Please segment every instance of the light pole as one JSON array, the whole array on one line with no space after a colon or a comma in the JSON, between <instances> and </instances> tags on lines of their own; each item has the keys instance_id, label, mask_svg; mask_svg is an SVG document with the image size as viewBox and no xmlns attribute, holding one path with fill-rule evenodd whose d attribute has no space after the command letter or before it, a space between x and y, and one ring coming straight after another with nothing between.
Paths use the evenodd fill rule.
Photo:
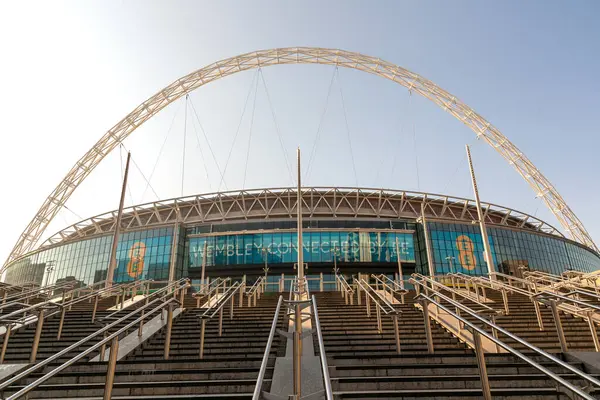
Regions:
<instances>
[{"instance_id":1,"label":"light pole","mask_svg":"<svg viewBox=\"0 0 600 400\"><path fill-rule=\"evenodd\" d=\"M454 259L455 261L455 257L451 256L448 256L444 258L449 262L450 272L453 273L454 273L453 264Z\"/></svg>"}]
</instances>

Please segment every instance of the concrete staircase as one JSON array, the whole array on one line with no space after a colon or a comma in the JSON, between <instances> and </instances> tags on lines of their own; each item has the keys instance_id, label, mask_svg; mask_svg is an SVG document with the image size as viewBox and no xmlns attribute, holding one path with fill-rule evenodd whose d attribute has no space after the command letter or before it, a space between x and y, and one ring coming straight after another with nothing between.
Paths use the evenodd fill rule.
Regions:
<instances>
[{"instance_id":1,"label":"concrete staircase","mask_svg":"<svg viewBox=\"0 0 600 400\"><path fill-rule=\"evenodd\" d=\"M390 318L383 318L383 333L377 333L374 308L371 319L367 317L365 305L347 306L338 293L316 293L325 346L328 357L334 395L338 398L416 399L421 398L450 399L481 398L482 394L476 359L473 352L438 325L432 323L432 333L435 352L428 355L425 339L423 315L414 305L413 292L406 296L406 304L396 306L401 310L400 323L401 354L396 353L393 329ZM532 399L552 399L563 398L557 390L554 382L524 362L508 354L485 355L493 398ZM577 381L572 373L539 360L545 366L583 387L585 382ZM585 367L580 364L573 364L581 370Z\"/></svg>"},{"instance_id":2,"label":"concrete staircase","mask_svg":"<svg viewBox=\"0 0 600 400\"><path fill-rule=\"evenodd\" d=\"M203 398L250 399L255 385L279 294L265 294L255 307L238 308L238 299L236 295L233 320L229 320L229 304L224 308L222 337L218 337L218 314L206 324L204 359L199 359L200 335L200 323L199 316L205 309L189 308L174 320L169 359L164 360L165 327L125 359L117 363L112 399L184 399ZM30 398L58 398L101 399L104 391L107 362L77 363L46 382L30 394ZM277 336L274 342L263 388L269 390L276 356L285 352L285 343ZM34 374L11 388L11 392L38 378L41 374ZM189 293L184 300L184 304L195 306L196 301Z\"/></svg>"},{"instance_id":3,"label":"concrete staircase","mask_svg":"<svg viewBox=\"0 0 600 400\"><path fill-rule=\"evenodd\" d=\"M60 321L60 312L46 318L44 320L36 362L43 360L66 348L105 326L100 322L102 318L112 313L114 313L105 309L114 306L115 300L112 296L99 301L95 323L91 322L93 304L86 301L73 305L72 310L66 312L61 338L57 339ZM32 345L34 340L37 322L31 324L11 332L5 357L5 364L12 364L29 363ZM68 353L53 363L62 363L100 340L101 336L97 339ZM126 315L133 309L126 309L115 314L109 322ZM124 321L113 328L116 330L126 325L128 321Z\"/></svg>"}]
</instances>

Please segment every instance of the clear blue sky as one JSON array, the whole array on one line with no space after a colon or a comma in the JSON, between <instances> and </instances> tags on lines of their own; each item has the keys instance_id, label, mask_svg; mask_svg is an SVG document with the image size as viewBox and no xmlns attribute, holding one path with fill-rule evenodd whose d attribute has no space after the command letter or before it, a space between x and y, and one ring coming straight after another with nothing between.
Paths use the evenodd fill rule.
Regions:
<instances>
[{"instance_id":1,"label":"clear blue sky","mask_svg":"<svg viewBox=\"0 0 600 400\"><path fill-rule=\"evenodd\" d=\"M0 103L0 183L2 190L0 205L5 214L0 236L0 259L4 260L18 236L43 201L77 159L99 139L104 132L146 98L179 77L212 62L246 52L277 47L308 46L339 48L379 57L420 74L457 96L493 123L534 162L553 183L599 243L600 225L597 211L600 138L597 117L600 106L600 26L597 22L600 8L598 1L426 1L313 1L291 2L267 1L120 1L91 2L0 1L0 86L4 91ZM339 80L333 84L307 185L354 185L426 191L472 197L463 144L474 142L474 133L425 99L410 97L404 88L382 79L354 71L339 70ZM228 189L291 185L262 81L256 92L256 104L253 108L252 71L220 80L194 93L191 98L221 169L225 163L249 92L250 100L225 178ZM288 157L293 160L295 147L302 146L307 164L334 70L325 66L276 66L262 70ZM150 175L165 137L166 143L151 184L162 199L180 195L184 111L179 101L133 134L125 143L146 176ZM475 141L473 151L483 200L509 206L558 224L512 168L486 144ZM84 218L117 207L120 175L119 153L109 156L68 203L69 208ZM219 176L204 139L200 137L202 157L194 131L195 117L188 115L184 194L207 192L219 187ZM128 204L155 200L139 173L134 168ZM78 220L74 214L64 210L51 227L48 234ZM347 136L353 147L357 175L355 180ZM251 148L245 185L243 181L248 142ZM252 139L248 141L254 107ZM348 117L349 132L344 121L344 107Z\"/></svg>"}]
</instances>

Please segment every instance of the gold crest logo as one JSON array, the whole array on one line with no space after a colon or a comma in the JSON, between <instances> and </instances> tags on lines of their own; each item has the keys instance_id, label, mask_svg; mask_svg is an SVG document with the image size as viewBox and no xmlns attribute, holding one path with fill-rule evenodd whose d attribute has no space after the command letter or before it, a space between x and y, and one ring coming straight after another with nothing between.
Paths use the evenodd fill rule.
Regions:
<instances>
[{"instance_id":1,"label":"gold crest logo","mask_svg":"<svg viewBox=\"0 0 600 400\"><path fill-rule=\"evenodd\" d=\"M130 277L135 278L141 275L144 269L144 261L146 249L145 243L141 242L135 242L129 250L129 262L127 266L127 272Z\"/></svg>"},{"instance_id":2,"label":"gold crest logo","mask_svg":"<svg viewBox=\"0 0 600 400\"><path fill-rule=\"evenodd\" d=\"M457 248L459 252L459 261L462 267L468 270L472 270L475 269L476 263L476 258L474 252L474 245L470 237L462 235L457 237L455 242Z\"/></svg>"}]
</instances>

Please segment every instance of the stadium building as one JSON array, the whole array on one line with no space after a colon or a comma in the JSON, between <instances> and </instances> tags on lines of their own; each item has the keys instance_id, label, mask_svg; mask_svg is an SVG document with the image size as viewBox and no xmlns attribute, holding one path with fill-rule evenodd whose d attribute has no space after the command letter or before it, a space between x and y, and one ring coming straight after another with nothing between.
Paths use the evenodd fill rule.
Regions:
<instances>
[{"instance_id":1,"label":"stadium building","mask_svg":"<svg viewBox=\"0 0 600 400\"><path fill-rule=\"evenodd\" d=\"M334 263L343 272L385 273L394 276L398 271L398 253L406 279L414 272L432 275L456 272L472 275L488 275L475 204L472 200L425 193L370 189L313 187L303 189L303 249L309 282L317 289L323 273L325 282L333 282ZM114 280L119 283L139 279L167 280L188 277L200 280L203 260L207 277L248 275L248 279L262 275L267 265L269 282L275 283L284 275L293 275L297 257L296 188L281 188L218 193L173 199L126 208L123 213ZM483 204L495 271L520 276L522 270L536 270L557 274L567 270L589 272L600 269L600 258L595 251L565 237L554 227L530 215L490 203ZM8 267L5 282L12 284L53 284L69 278L89 284L105 280L117 212L113 211L77 223L54 235L39 249L11 263Z\"/></svg>"},{"instance_id":2,"label":"stadium building","mask_svg":"<svg viewBox=\"0 0 600 400\"><path fill-rule=\"evenodd\" d=\"M0 399L114 399L118 400L201 399L482 399L550 400L600 398L600 287L600 252L588 232L551 183L516 146L479 114L429 80L381 59L340 50L302 47L257 51L216 62L179 79L138 106L83 155L45 201L18 240L3 266L0 288ZM272 188L193 195L123 208L130 156L126 165L119 209L85 219L41 241L50 222L92 170L137 128L169 104L201 86L237 72L274 65L303 63L351 68L381 76L433 101L491 146L520 174L555 216L560 228L508 207L480 201L469 151L467 147L475 200L438 194L354 187L302 187L299 173L297 188Z\"/></svg>"}]
</instances>

